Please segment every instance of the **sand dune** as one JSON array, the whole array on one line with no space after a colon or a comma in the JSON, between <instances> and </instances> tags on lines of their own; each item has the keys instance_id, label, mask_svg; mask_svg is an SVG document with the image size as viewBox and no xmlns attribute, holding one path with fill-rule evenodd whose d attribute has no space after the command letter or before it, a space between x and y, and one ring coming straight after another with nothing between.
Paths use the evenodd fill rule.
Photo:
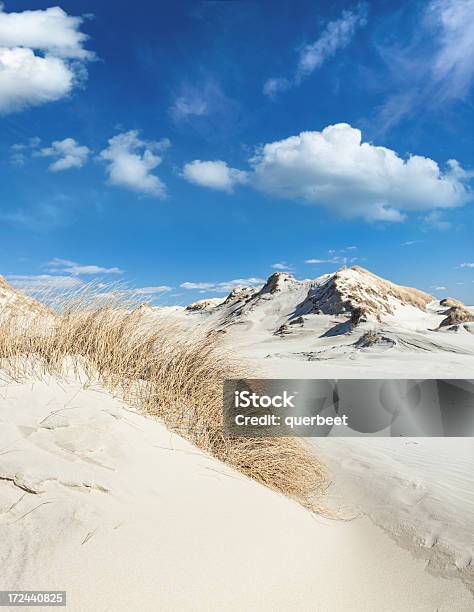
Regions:
<instances>
[{"instance_id":1,"label":"sand dune","mask_svg":"<svg viewBox=\"0 0 474 612\"><path fill-rule=\"evenodd\" d=\"M235 290L222 302L208 301L190 309L177 309L172 313L154 309L154 316L173 316L191 327L197 326L219 331L229 346L245 357L253 360L255 371L263 371L265 376L286 378L391 377L406 377L435 378L469 376L474 372L474 345L473 328L474 309L459 304L453 309L452 302L438 301L428 294L413 288L401 287L355 265L311 280L298 280L288 273L274 273L262 288ZM366 341L371 335L373 342Z\"/></svg>"},{"instance_id":2,"label":"sand dune","mask_svg":"<svg viewBox=\"0 0 474 612\"><path fill-rule=\"evenodd\" d=\"M188 310L141 308L132 315L122 309L98 316L88 311L52 326L50 312L12 292L7 302L20 312L21 330L35 317L31 331L15 338L7 320L2 347L10 361L33 351L43 360L43 367L17 370L15 381L0 368L0 552L3 589L55 589L68 591L68 608L74 611L105 610L320 610L324 612L466 611L474 609L472 561L472 449L465 441L463 454L440 439L408 446L407 440L317 440L301 455L292 454L284 463L275 454L292 450L284 443L252 450L243 443L230 458L240 473L165 428L177 429L167 412L180 397L200 403L194 415L204 427L215 426L221 387L211 376L223 376L228 370L221 358L213 365L213 348L207 344L197 351L192 332L182 351L166 332L177 327L217 335L238 357L246 356L256 375L291 377L394 376L400 373L456 375L473 361L472 335L466 330L438 329L447 307L436 302L414 303L389 295L390 312L354 321L361 303L343 304L340 314L301 313L308 305L308 282L279 275L260 290L236 290L223 301L214 300ZM308 469L320 470L319 455L328 463L335 483L323 501L315 497L314 508L324 507L335 519L308 512L303 506L314 506L302 491L289 485ZM152 382L154 417L139 414L132 405L108 393L122 379ZM188 438L217 457L230 461L226 442L208 431ZM162 349L139 361L137 349L158 344ZM181 377L170 378L168 364L179 356ZM243 472L288 494L300 504L246 477ZM88 376L80 369L81 360L89 359ZM154 398L166 390L168 406ZM49 322L39 337L34 336L42 321ZM188 375L197 375L191 396ZM307 461L303 467L292 464L296 456ZM103 373L98 379L92 375L94 367Z\"/></svg>"},{"instance_id":3,"label":"sand dune","mask_svg":"<svg viewBox=\"0 0 474 612\"><path fill-rule=\"evenodd\" d=\"M374 612L424 611L460 612L472 610L472 596L458 579L438 578L425 571L425 563L401 548L365 517L348 522L317 518L302 507L240 475L169 432L155 420L137 414L100 389L85 389L79 382L50 379L2 384L0 398L0 472L0 555L3 589L67 589L70 611L120 610L304 610Z\"/></svg>"}]
</instances>

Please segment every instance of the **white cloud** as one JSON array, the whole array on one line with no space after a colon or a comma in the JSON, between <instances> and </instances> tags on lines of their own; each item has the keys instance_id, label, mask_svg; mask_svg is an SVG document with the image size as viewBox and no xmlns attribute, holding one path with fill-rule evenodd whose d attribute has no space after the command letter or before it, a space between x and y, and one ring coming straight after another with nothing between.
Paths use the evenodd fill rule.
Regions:
<instances>
[{"instance_id":1,"label":"white cloud","mask_svg":"<svg viewBox=\"0 0 474 612\"><path fill-rule=\"evenodd\" d=\"M436 109L451 101L466 98L474 82L474 0L431 0L424 6L423 11L416 23L411 42L402 45L382 44L377 47L389 70L389 74L383 79L391 87L391 92L376 116L371 116L371 125L383 129L390 129L405 118L419 112L425 114L430 109ZM398 38L392 34L391 39Z\"/></svg>"},{"instance_id":2,"label":"white cloud","mask_svg":"<svg viewBox=\"0 0 474 612\"><path fill-rule=\"evenodd\" d=\"M24 108L58 100L68 95L76 85L84 79L86 73L84 63L94 57L93 53L84 49L83 45L88 36L79 31L83 18L69 16L59 7L15 13L6 13L0 3L0 113L16 112Z\"/></svg>"},{"instance_id":3,"label":"white cloud","mask_svg":"<svg viewBox=\"0 0 474 612\"><path fill-rule=\"evenodd\" d=\"M0 45L7 47L27 47L51 53L59 57L79 59L90 58L93 54L82 47L88 37L83 33L78 31L84 19L67 15L60 7L53 7L43 10L29 10L18 13L5 13L0 3Z\"/></svg>"},{"instance_id":4,"label":"white cloud","mask_svg":"<svg viewBox=\"0 0 474 612\"><path fill-rule=\"evenodd\" d=\"M247 179L247 173L230 167L223 161L208 161L194 160L193 162L185 164L183 168L182 174L185 179L190 182L201 186L230 193L233 191L235 185L245 183Z\"/></svg>"},{"instance_id":5,"label":"white cloud","mask_svg":"<svg viewBox=\"0 0 474 612\"><path fill-rule=\"evenodd\" d=\"M452 163L444 174L432 159L414 155L405 160L389 149L362 142L361 132L347 124L339 124L326 127L322 132L304 132L296 136L265 145L251 161L254 174L253 181L257 188L270 194L325 206L344 216L390 221L400 221L404 218L401 211L437 208L447 208L462 205L468 198L468 194Z\"/></svg>"},{"instance_id":6,"label":"white cloud","mask_svg":"<svg viewBox=\"0 0 474 612\"><path fill-rule=\"evenodd\" d=\"M90 151L88 147L79 145L73 138L67 138L61 141L56 141L52 142L51 146L40 150L37 155L45 157L53 157L57 159L49 165L49 171L56 172L72 168L80 168L85 164L88 158Z\"/></svg>"},{"instance_id":7,"label":"white cloud","mask_svg":"<svg viewBox=\"0 0 474 612\"><path fill-rule=\"evenodd\" d=\"M442 286L437 286L433 288L435 289L433 290L438 291L446 291L446 287Z\"/></svg>"},{"instance_id":8,"label":"white cloud","mask_svg":"<svg viewBox=\"0 0 474 612\"><path fill-rule=\"evenodd\" d=\"M274 269L284 271L289 271L293 269L293 266L285 262L278 262L273 264L270 266Z\"/></svg>"},{"instance_id":9,"label":"white cloud","mask_svg":"<svg viewBox=\"0 0 474 612\"><path fill-rule=\"evenodd\" d=\"M238 279L220 282L185 282L180 285L180 287L188 290L205 290L220 293L227 293L236 288L245 287L258 287L264 284L265 280L259 278L251 277L250 278Z\"/></svg>"},{"instance_id":10,"label":"white cloud","mask_svg":"<svg viewBox=\"0 0 474 612\"><path fill-rule=\"evenodd\" d=\"M273 196L326 207L341 217L398 222L404 220L406 212L424 210L447 209L461 206L473 198L468 182L473 174L463 170L455 160L449 160L445 171L432 159L416 155L402 158L393 150L362 141L362 132L345 123L327 126L321 131L302 132L298 135L263 145L250 160L251 172L244 173L245 181L257 189ZM230 169L224 161L205 162L197 160L185 166L185 177L202 186L222 189L228 191L239 181L231 180L238 170ZM435 211L424 220L441 223L436 217L439 212Z\"/></svg>"},{"instance_id":11,"label":"white cloud","mask_svg":"<svg viewBox=\"0 0 474 612\"><path fill-rule=\"evenodd\" d=\"M427 7L426 13L427 23L438 33L438 50L431 63L432 80L442 87L441 94L447 97L455 98L465 96L472 84L474 79L474 0L432 0Z\"/></svg>"},{"instance_id":12,"label":"white cloud","mask_svg":"<svg viewBox=\"0 0 474 612\"><path fill-rule=\"evenodd\" d=\"M205 282L185 282L180 285L181 289L182 288L190 290L203 289L208 289L215 286L215 283Z\"/></svg>"},{"instance_id":13,"label":"white cloud","mask_svg":"<svg viewBox=\"0 0 474 612\"><path fill-rule=\"evenodd\" d=\"M74 75L62 59L50 56L44 57L36 56L32 50L18 47L10 49L6 48L0 48L0 113L6 113L18 111L27 106L34 106L58 100L70 93L74 84Z\"/></svg>"},{"instance_id":14,"label":"white cloud","mask_svg":"<svg viewBox=\"0 0 474 612\"><path fill-rule=\"evenodd\" d=\"M474 268L474 263L461 263L459 267L462 268Z\"/></svg>"},{"instance_id":15,"label":"white cloud","mask_svg":"<svg viewBox=\"0 0 474 612\"><path fill-rule=\"evenodd\" d=\"M159 286L153 286L137 288L132 290L133 293L137 295L152 295L166 293L172 290L173 288L169 286L165 285Z\"/></svg>"},{"instance_id":16,"label":"white cloud","mask_svg":"<svg viewBox=\"0 0 474 612\"><path fill-rule=\"evenodd\" d=\"M400 244L403 246L410 246L421 243L424 241L422 240L409 240L411 241L406 241Z\"/></svg>"},{"instance_id":17,"label":"white cloud","mask_svg":"<svg viewBox=\"0 0 474 612\"><path fill-rule=\"evenodd\" d=\"M44 274L42 275L11 275L7 276L7 280L13 286L24 291L38 291L62 289L67 289L77 287L83 284L83 281L77 278L70 276L54 275Z\"/></svg>"},{"instance_id":18,"label":"white cloud","mask_svg":"<svg viewBox=\"0 0 474 612\"><path fill-rule=\"evenodd\" d=\"M273 98L279 93L299 84L312 73L323 65L325 61L333 56L340 50L348 46L356 32L358 28L365 26L367 22L367 4L363 1L352 11L344 10L339 18L328 23L318 39L304 46L300 52L297 66L294 76L290 79L279 77L271 77L264 83L263 94Z\"/></svg>"},{"instance_id":19,"label":"white cloud","mask_svg":"<svg viewBox=\"0 0 474 612\"><path fill-rule=\"evenodd\" d=\"M340 256L336 256L326 259L317 259L313 258L305 260L305 264L313 264L317 265L322 264L328 264L347 265L347 263L352 263L360 259L356 257L351 258Z\"/></svg>"},{"instance_id":20,"label":"white cloud","mask_svg":"<svg viewBox=\"0 0 474 612\"><path fill-rule=\"evenodd\" d=\"M37 148L40 144L42 140L38 137L32 137L25 143L16 143L11 146L12 151L23 151L27 149L33 149Z\"/></svg>"},{"instance_id":21,"label":"white cloud","mask_svg":"<svg viewBox=\"0 0 474 612\"><path fill-rule=\"evenodd\" d=\"M344 48L349 44L358 28L366 25L367 21L367 6L364 2L357 6L355 11L351 11L345 10L339 19L329 22L322 34L316 41L304 47L300 54L296 78L297 81L307 76L320 67L328 58L333 56L338 50Z\"/></svg>"},{"instance_id":22,"label":"white cloud","mask_svg":"<svg viewBox=\"0 0 474 612\"><path fill-rule=\"evenodd\" d=\"M95 265L84 265L70 260L58 258L55 258L48 263L48 269L51 271L71 274L72 276L85 275L112 274L120 274L124 271L116 267L108 268Z\"/></svg>"},{"instance_id":23,"label":"white cloud","mask_svg":"<svg viewBox=\"0 0 474 612\"><path fill-rule=\"evenodd\" d=\"M165 186L159 178L150 172L161 163L162 159L157 153L165 150L170 144L168 140L164 139L158 142L140 140L138 130L131 130L112 137L108 142L109 146L99 154L99 158L107 163L106 169L109 184L130 189L143 194L155 197L163 197L167 194Z\"/></svg>"}]
</instances>

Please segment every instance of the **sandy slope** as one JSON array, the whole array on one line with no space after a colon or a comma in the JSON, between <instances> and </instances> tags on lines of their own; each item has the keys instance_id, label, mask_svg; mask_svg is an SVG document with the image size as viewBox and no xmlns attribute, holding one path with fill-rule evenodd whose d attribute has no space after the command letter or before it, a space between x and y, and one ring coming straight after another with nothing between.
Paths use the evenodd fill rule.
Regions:
<instances>
[{"instance_id":1,"label":"sandy slope","mask_svg":"<svg viewBox=\"0 0 474 612\"><path fill-rule=\"evenodd\" d=\"M51 310L36 300L26 295L20 291L14 288L0 275L0 316L6 316L11 315L28 319L33 315L41 314L47 317L51 317Z\"/></svg>"},{"instance_id":2,"label":"sandy slope","mask_svg":"<svg viewBox=\"0 0 474 612\"><path fill-rule=\"evenodd\" d=\"M416 560L367 519L344 522L315 518L295 504L250 481L208 457L149 418L138 415L99 389L84 389L77 382L46 381L3 385L0 391L0 586L4 589L67 589L70 611L171 610L299 610L380 612L421 611L472 611L474 599L458 579L444 579L427 573L423 560Z\"/></svg>"},{"instance_id":3,"label":"sandy slope","mask_svg":"<svg viewBox=\"0 0 474 612\"><path fill-rule=\"evenodd\" d=\"M352 501L353 507L371 517L374 522L387 530L403 544L425 559L443 575L461 575L467 584L474 590L474 441L470 438L347 438L341 439L330 438L311 441L318 453L329 466L334 478L333 495Z\"/></svg>"}]
</instances>

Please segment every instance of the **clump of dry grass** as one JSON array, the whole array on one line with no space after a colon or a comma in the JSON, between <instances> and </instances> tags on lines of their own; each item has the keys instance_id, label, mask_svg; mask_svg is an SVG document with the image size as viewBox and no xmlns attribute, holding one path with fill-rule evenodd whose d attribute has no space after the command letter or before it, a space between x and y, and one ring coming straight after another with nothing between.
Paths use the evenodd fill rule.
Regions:
<instances>
[{"instance_id":1,"label":"clump of dry grass","mask_svg":"<svg viewBox=\"0 0 474 612\"><path fill-rule=\"evenodd\" d=\"M65 376L80 372L144 411L157 417L171 430L187 438L198 447L257 481L297 501L310 510L323 512L319 500L327 485L326 471L316 457L300 440L288 438L226 438L223 427L223 380L231 378L241 378L248 375L241 363L222 348L216 335L190 333L169 320L156 318L136 306L132 308L112 294L105 297L94 290L88 295L82 294L60 304L59 313L51 317L32 312L28 317L0 316L0 368L13 379L22 380L33 375L50 374Z\"/></svg>"},{"instance_id":2,"label":"clump of dry grass","mask_svg":"<svg viewBox=\"0 0 474 612\"><path fill-rule=\"evenodd\" d=\"M375 280L380 287L384 289L388 295L391 295L403 303L407 303L423 310L426 308L427 304L435 299L432 295L415 288L399 285L381 278L360 266L354 265L352 269L368 276Z\"/></svg>"},{"instance_id":3,"label":"clump of dry grass","mask_svg":"<svg viewBox=\"0 0 474 612\"><path fill-rule=\"evenodd\" d=\"M448 298L445 298L440 301L440 305L449 308L455 307L459 307L464 308L465 304L461 301L451 297L446 297Z\"/></svg>"},{"instance_id":4,"label":"clump of dry grass","mask_svg":"<svg viewBox=\"0 0 474 612\"><path fill-rule=\"evenodd\" d=\"M445 312L447 316L443 319L439 325L439 328L446 327L462 323L474 322L474 314L463 305L454 305Z\"/></svg>"}]
</instances>

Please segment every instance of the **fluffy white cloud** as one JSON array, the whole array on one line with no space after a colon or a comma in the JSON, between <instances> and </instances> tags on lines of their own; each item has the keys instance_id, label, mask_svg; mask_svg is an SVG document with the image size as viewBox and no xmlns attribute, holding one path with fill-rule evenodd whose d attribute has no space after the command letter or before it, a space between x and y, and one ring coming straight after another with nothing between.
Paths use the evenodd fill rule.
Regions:
<instances>
[{"instance_id":1,"label":"fluffy white cloud","mask_svg":"<svg viewBox=\"0 0 474 612\"><path fill-rule=\"evenodd\" d=\"M468 263L461 263L459 267L462 268L474 268L474 263L466 262Z\"/></svg>"},{"instance_id":2,"label":"fluffy white cloud","mask_svg":"<svg viewBox=\"0 0 474 612\"><path fill-rule=\"evenodd\" d=\"M235 185L244 183L247 179L247 173L230 167L223 161L207 161L196 160L184 165L182 173L183 177L190 182L201 186L230 193L233 191Z\"/></svg>"},{"instance_id":3,"label":"fluffy white cloud","mask_svg":"<svg viewBox=\"0 0 474 612\"><path fill-rule=\"evenodd\" d=\"M83 18L69 16L60 7L54 7L43 10L25 11L18 13L6 13L0 3L0 113L15 112L29 106L35 106L60 99L69 94L75 85L83 79L85 74L84 62L94 57L93 53L82 48L87 36L79 30Z\"/></svg>"},{"instance_id":4,"label":"fluffy white cloud","mask_svg":"<svg viewBox=\"0 0 474 612\"><path fill-rule=\"evenodd\" d=\"M404 159L393 150L362 141L362 132L345 123L328 126L320 132L307 132L262 146L250 160L251 171L246 174L246 179L254 188L274 196L326 207L338 215L349 218L360 217L370 220L397 222L405 219L405 211L447 209L461 206L473 198L468 183L473 174L463 170L455 160L449 160L444 172L434 160L414 154ZM204 186L217 188L205 178L199 180L199 173L193 182ZM206 162L198 161L186 165L191 168L207 168ZM227 168L225 162L208 162L212 167Z\"/></svg>"},{"instance_id":5,"label":"fluffy white cloud","mask_svg":"<svg viewBox=\"0 0 474 612\"><path fill-rule=\"evenodd\" d=\"M73 138L67 138L61 141L56 141L52 142L51 146L40 150L37 155L44 157L53 157L57 159L49 165L49 171L56 172L72 168L80 168L85 164L88 158L90 151L88 147L79 145Z\"/></svg>"},{"instance_id":6,"label":"fluffy white cloud","mask_svg":"<svg viewBox=\"0 0 474 612\"><path fill-rule=\"evenodd\" d=\"M236 288L245 287L257 287L266 283L263 279L251 277L250 278L238 279L220 282L186 282L181 284L180 287L189 290L205 290L218 293L227 293Z\"/></svg>"},{"instance_id":7,"label":"fluffy white cloud","mask_svg":"<svg viewBox=\"0 0 474 612\"><path fill-rule=\"evenodd\" d=\"M17 111L27 106L33 106L57 100L69 94L73 87L75 78L73 73L62 59L49 56L43 57L35 55L31 49L17 47L10 49L0 47L0 113L5 113Z\"/></svg>"},{"instance_id":8,"label":"fluffy white cloud","mask_svg":"<svg viewBox=\"0 0 474 612\"><path fill-rule=\"evenodd\" d=\"M60 7L53 7L43 10L29 10L18 13L5 13L0 3L0 45L7 47L15 47L19 46L32 48L51 53L59 57L81 59L90 58L93 54L82 47L88 37L79 31L83 18L70 16Z\"/></svg>"},{"instance_id":9,"label":"fluffy white cloud","mask_svg":"<svg viewBox=\"0 0 474 612\"><path fill-rule=\"evenodd\" d=\"M347 124L338 124L326 127L322 132L304 132L299 135L265 145L251 161L254 173L253 182L257 188L274 195L326 206L343 216L392 221L399 221L404 218L401 211L453 207L466 203L468 192L459 173L459 167L454 161L448 162L448 170L443 173L436 162L428 158L414 155L404 159L388 148L375 146L362 140L361 132Z\"/></svg>"},{"instance_id":10,"label":"fluffy white cloud","mask_svg":"<svg viewBox=\"0 0 474 612\"><path fill-rule=\"evenodd\" d=\"M48 263L48 267L50 271L72 274L73 276L84 275L113 274L120 274L124 271L116 267L106 268L95 265L85 265L69 260L59 258L55 258Z\"/></svg>"},{"instance_id":11,"label":"fluffy white cloud","mask_svg":"<svg viewBox=\"0 0 474 612\"><path fill-rule=\"evenodd\" d=\"M106 169L109 184L130 189L143 194L156 197L164 197L166 193L165 186L159 178L150 172L161 163L162 159L157 153L165 150L171 144L165 139L158 142L140 140L138 130L131 130L115 136L108 141L109 146L99 154L99 158L107 163Z\"/></svg>"},{"instance_id":12,"label":"fluffy white cloud","mask_svg":"<svg viewBox=\"0 0 474 612\"><path fill-rule=\"evenodd\" d=\"M322 66L324 62L349 44L358 28L365 26L367 22L367 4L363 2L356 6L353 11L344 10L339 19L329 22L317 40L303 47L299 54L298 64L294 75L291 79L276 77L269 78L264 84L263 93L272 98L281 92L301 83L303 79Z\"/></svg>"}]
</instances>

